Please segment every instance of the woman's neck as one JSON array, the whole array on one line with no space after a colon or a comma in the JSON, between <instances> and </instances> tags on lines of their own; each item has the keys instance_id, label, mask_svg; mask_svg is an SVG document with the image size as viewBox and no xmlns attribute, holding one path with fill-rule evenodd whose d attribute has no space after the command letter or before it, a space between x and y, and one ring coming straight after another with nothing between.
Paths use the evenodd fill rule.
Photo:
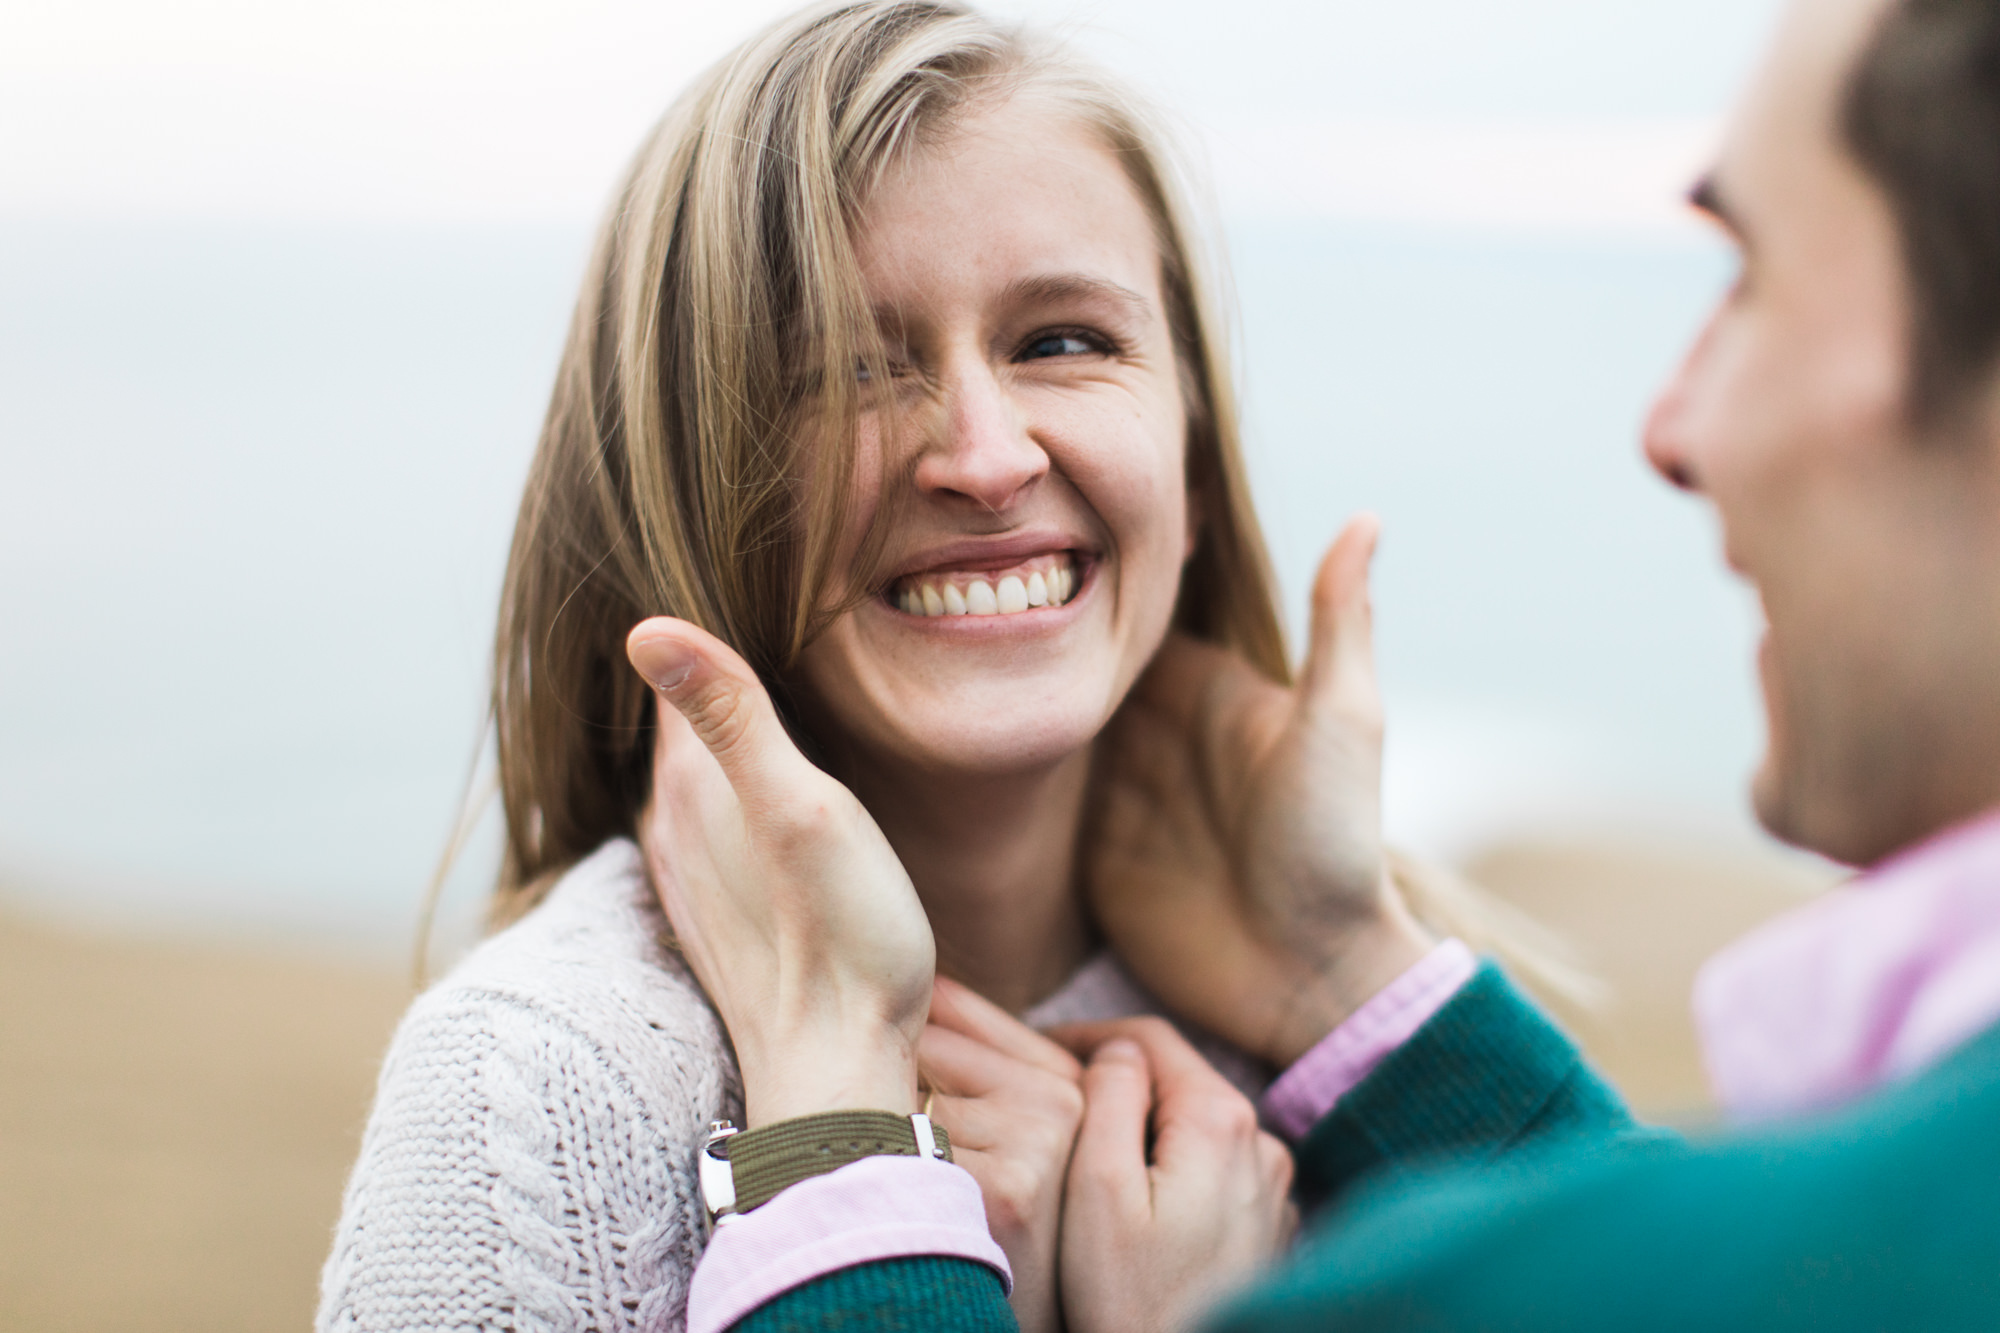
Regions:
<instances>
[{"instance_id":1,"label":"woman's neck","mask_svg":"<svg viewBox=\"0 0 2000 1333\"><path fill-rule=\"evenodd\" d=\"M1086 750L1041 771L1004 777L916 774L845 755L836 771L869 810L908 871L930 919L937 945L939 970L1013 1012L1020 1013L1055 991L1086 961L1093 949L1092 930L1078 890L1075 861L1089 778L1090 756Z\"/></svg>"}]
</instances>

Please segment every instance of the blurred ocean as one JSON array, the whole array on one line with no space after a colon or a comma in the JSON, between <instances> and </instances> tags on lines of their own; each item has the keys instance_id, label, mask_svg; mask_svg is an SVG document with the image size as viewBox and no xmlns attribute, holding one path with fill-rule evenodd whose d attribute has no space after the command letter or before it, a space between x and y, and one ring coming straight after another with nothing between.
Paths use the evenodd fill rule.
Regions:
<instances>
[{"instance_id":1,"label":"blurred ocean","mask_svg":"<svg viewBox=\"0 0 2000 1333\"><path fill-rule=\"evenodd\" d=\"M276 934L384 951L403 946L479 742L485 658L501 560L587 242L580 230L7 226L0 226L0 892L83 915L204 932ZM1369 506L1387 520L1376 598L1391 724L1388 820L1397 837L1451 857L1511 835L1598 833L1701 842L1749 837L1740 791L1760 740L1751 663L1755 606L1721 569L1710 518L1645 473L1636 433L1649 396L1729 274L1721 249L1683 241L1554 240L1319 224L1238 224L1232 235L1256 486L1295 615L1317 554L1350 511ZM452 890L462 921L492 860L476 849Z\"/></svg>"}]
</instances>

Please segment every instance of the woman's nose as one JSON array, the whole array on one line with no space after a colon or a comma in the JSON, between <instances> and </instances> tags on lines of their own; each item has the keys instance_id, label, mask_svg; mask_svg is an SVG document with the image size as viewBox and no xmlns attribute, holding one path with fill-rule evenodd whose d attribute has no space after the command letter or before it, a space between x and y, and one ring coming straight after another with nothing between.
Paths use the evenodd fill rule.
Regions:
<instances>
[{"instance_id":1,"label":"woman's nose","mask_svg":"<svg viewBox=\"0 0 2000 1333\"><path fill-rule=\"evenodd\" d=\"M945 420L941 437L928 441L914 473L918 488L925 495L959 495L992 512L1002 511L1026 493L1049 469L1049 457L1031 436L1027 421L990 368L982 366L966 368L948 378Z\"/></svg>"}]
</instances>

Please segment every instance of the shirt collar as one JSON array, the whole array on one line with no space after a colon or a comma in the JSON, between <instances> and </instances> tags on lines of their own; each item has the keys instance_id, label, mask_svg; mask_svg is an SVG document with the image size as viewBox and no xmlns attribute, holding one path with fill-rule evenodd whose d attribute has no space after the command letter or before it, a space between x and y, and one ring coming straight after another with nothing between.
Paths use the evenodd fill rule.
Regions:
<instances>
[{"instance_id":1,"label":"shirt collar","mask_svg":"<svg viewBox=\"0 0 2000 1333\"><path fill-rule=\"evenodd\" d=\"M1941 833L1750 933L1713 957L1697 976L1693 1004L1711 1085L1726 1110L1754 1119L1830 1107L1928 1067L2000 1018L2000 809Z\"/></svg>"}]
</instances>

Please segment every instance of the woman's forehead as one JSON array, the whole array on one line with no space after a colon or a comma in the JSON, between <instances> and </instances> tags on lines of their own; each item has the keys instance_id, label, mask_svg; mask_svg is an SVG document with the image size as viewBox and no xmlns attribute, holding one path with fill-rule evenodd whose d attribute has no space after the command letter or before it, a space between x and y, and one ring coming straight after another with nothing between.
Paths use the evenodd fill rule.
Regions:
<instances>
[{"instance_id":1,"label":"woman's forehead","mask_svg":"<svg viewBox=\"0 0 2000 1333\"><path fill-rule=\"evenodd\" d=\"M1032 295L1054 281L1122 290L1158 309L1158 227L1127 173L1097 133L1074 112L1030 97L980 107L941 136L913 150L880 179L859 215L854 239L865 286L874 305Z\"/></svg>"}]
</instances>

